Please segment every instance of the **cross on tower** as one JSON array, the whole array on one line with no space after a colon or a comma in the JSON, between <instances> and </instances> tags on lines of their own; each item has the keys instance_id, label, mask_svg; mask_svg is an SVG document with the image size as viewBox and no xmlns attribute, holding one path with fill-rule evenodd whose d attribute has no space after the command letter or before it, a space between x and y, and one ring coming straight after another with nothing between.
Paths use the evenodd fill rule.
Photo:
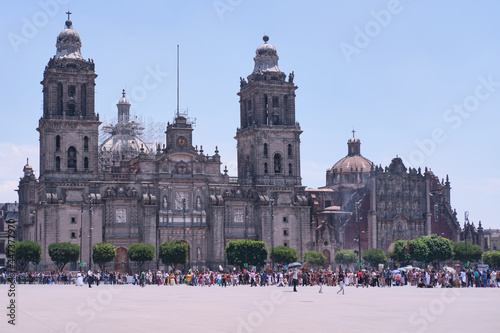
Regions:
<instances>
[{"instance_id":1,"label":"cross on tower","mask_svg":"<svg viewBox=\"0 0 500 333\"><path fill-rule=\"evenodd\" d=\"M355 130L353 128L352 132L353 134L353 138L355 138Z\"/></svg>"},{"instance_id":2,"label":"cross on tower","mask_svg":"<svg viewBox=\"0 0 500 333\"><path fill-rule=\"evenodd\" d=\"M122 97L125 97L125 89L123 89L122 93Z\"/></svg>"},{"instance_id":3,"label":"cross on tower","mask_svg":"<svg viewBox=\"0 0 500 333\"><path fill-rule=\"evenodd\" d=\"M68 10L69 11L65 13L68 15L68 20L70 20L70 16L72 13Z\"/></svg>"}]
</instances>

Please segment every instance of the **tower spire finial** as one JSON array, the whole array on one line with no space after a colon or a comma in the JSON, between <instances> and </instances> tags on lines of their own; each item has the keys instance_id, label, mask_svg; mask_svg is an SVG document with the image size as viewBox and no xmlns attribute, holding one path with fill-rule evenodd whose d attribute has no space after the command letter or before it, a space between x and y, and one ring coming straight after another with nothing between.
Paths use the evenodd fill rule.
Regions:
<instances>
[{"instance_id":1,"label":"tower spire finial","mask_svg":"<svg viewBox=\"0 0 500 333\"><path fill-rule=\"evenodd\" d=\"M353 134L353 138L355 138L355 130L353 128L352 132Z\"/></svg>"},{"instance_id":2,"label":"tower spire finial","mask_svg":"<svg viewBox=\"0 0 500 333\"><path fill-rule=\"evenodd\" d=\"M125 89L123 89L122 92L122 97L126 98L125 97L126 93L125 94Z\"/></svg>"},{"instance_id":3,"label":"tower spire finial","mask_svg":"<svg viewBox=\"0 0 500 333\"><path fill-rule=\"evenodd\" d=\"M68 18L66 22L65 23L66 27L69 29L70 29L72 25L72 21L70 19L70 15L72 14L69 10L65 13L68 15Z\"/></svg>"}]
</instances>

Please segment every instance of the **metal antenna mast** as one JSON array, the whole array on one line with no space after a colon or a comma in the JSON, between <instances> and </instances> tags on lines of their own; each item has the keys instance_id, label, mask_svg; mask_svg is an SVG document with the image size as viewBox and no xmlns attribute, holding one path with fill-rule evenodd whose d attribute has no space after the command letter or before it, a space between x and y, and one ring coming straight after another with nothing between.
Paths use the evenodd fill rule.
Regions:
<instances>
[{"instance_id":1,"label":"metal antenna mast","mask_svg":"<svg viewBox=\"0 0 500 333\"><path fill-rule=\"evenodd\" d=\"M176 116L179 117L179 45L177 45L177 112Z\"/></svg>"}]
</instances>

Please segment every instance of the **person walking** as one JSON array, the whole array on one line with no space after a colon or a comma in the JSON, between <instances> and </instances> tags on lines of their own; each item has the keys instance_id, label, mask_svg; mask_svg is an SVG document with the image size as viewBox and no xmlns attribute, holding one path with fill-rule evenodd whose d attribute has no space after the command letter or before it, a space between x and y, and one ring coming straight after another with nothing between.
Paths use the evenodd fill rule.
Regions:
<instances>
[{"instance_id":1,"label":"person walking","mask_svg":"<svg viewBox=\"0 0 500 333\"><path fill-rule=\"evenodd\" d=\"M297 289L296 288L298 284L298 272L296 268L295 268L293 272L292 278L293 288L294 288L293 291L296 292L297 292Z\"/></svg>"},{"instance_id":2,"label":"person walking","mask_svg":"<svg viewBox=\"0 0 500 333\"><path fill-rule=\"evenodd\" d=\"M141 271L140 278L140 283L141 287L145 287L146 275L144 271Z\"/></svg>"},{"instance_id":3,"label":"person walking","mask_svg":"<svg viewBox=\"0 0 500 333\"><path fill-rule=\"evenodd\" d=\"M340 289L337 292L338 295L341 291L343 296L344 294L344 280L343 276L339 276L339 285Z\"/></svg>"},{"instance_id":4,"label":"person walking","mask_svg":"<svg viewBox=\"0 0 500 333\"><path fill-rule=\"evenodd\" d=\"M89 269L87 276L87 280L89 288L91 288L91 286L93 282L93 273L91 269Z\"/></svg>"}]
</instances>

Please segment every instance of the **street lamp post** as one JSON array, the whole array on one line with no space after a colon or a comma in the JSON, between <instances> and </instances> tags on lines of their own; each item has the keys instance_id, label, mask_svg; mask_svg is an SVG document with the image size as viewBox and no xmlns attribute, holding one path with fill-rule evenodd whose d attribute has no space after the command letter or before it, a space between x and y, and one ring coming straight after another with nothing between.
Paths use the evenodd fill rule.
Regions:
<instances>
[{"instance_id":1,"label":"street lamp post","mask_svg":"<svg viewBox=\"0 0 500 333\"><path fill-rule=\"evenodd\" d=\"M92 213L92 197L90 193L88 197L89 203L89 260L88 265L89 271L92 267L92 263L91 265L92 257Z\"/></svg>"},{"instance_id":2,"label":"street lamp post","mask_svg":"<svg viewBox=\"0 0 500 333\"><path fill-rule=\"evenodd\" d=\"M359 202L356 202L355 208L356 210L356 219L358 230L357 229L358 245L358 255L359 259L358 264L359 269L361 269L362 264L361 257L361 240L360 235L361 237L360 225L360 221L359 210L360 206Z\"/></svg>"},{"instance_id":3,"label":"street lamp post","mask_svg":"<svg viewBox=\"0 0 500 333\"><path fill-rule=\"evenodd\" d=\"M184 198L182 202L183 216L183 239L185 242L186 236L186 201Z\"/></svg>"},{"instance_id":4,"label":"street lamp post","mask_svg":"<svg viewBox=\"0 0 500 333\"><path fill-rule=\"evenodd\" d=\"M466 251L466 263L463 265L468 268L469 267L468 258L468 253L467 236L467 231L468 219L469 213L470 212L466 211L464 213L464 222L467 222L467 223L463 223L467 225L466 226L464 231L464 235Z\"/></svg>"},{"instance_id":5,"label":"street lamp post","mask_svg":"<svg viewBox=\"0 0 500 333\"><path fill-rule=\"evenodd\" d=\"M80 272L84 271L83 270L82 258L83 246L83 233L82 235L83 227L83 210L84 210L83 206L84 202L84 198L82 198L81 209L80 228L79 232L80 242L80 258L79 267Z\"/></svg>"},{"instance_id":6,"label":"street lamp post","mask_svg":"<svg viewBox=\"0 0 500 333\"><path fill-rule=\"evenodd\" d=\"M274 199L271 199L270 202L270 208L271 226L271 253L272 265L271 269L274 270L274 227Z\"/></svg>"},{"instance_id":7,"label":"street lamp post","mask_svg":"<svg viewBox=\"0 0 500 333\"><path fill-rule=\"evenodd\" d=\"M245 255L244 268L247 268L248 263L247 258L247 221L248 213L246 205L245 207L244 224L244 231L245 249Z\"/></svg>"},{"instance_id":8,"label":"street lamp post","mask_svg":"<svg viewBox=\"0 0 500 333\"><path fill-rule=\"evenodd\" d=\"M159 249L160 235L160 231L158 227L156 234L156 266L157 272L159 269Z\"/></svg>"},{"instance_id":9,"label":"street lamp post","mask_svg":"<svg viewBox=\"0 0 500 333\"><path fill-rule=\"evenodd\" d=\"M183 241L186 242L186 200L184 197L182 201L183 217ZM184 273L186 270L186 265L184 265ZM189 251L189 245L188 247L188 253Z\"/></svg>"}]
</instances>

